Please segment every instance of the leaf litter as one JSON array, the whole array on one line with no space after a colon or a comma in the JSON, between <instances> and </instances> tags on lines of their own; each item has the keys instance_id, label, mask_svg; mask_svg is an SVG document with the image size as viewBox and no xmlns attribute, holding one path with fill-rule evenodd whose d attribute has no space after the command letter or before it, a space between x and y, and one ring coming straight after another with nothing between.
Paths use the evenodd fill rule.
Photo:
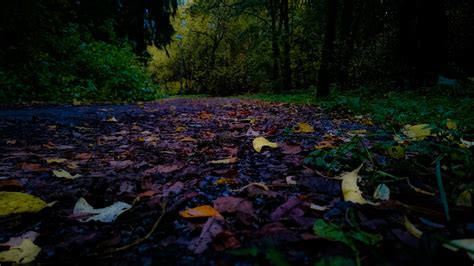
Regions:
<instances>
[{"instance_id":1,"label":"leaf litter","mask_svg":"<svg viewBox=\"0 0 474 266\"><path fill-rule=\"evenodd\" d=\"M0 262L81 264L99 260L109 265L162 263L189 265L228 264L335 265L339 263L364 265L421 263L435 266L443 261L456 261L470 266L474 233L471 196L473 184L459 182L459 176L470 174L457 158L465 160L472 151L471 142L454 134L460 127L451 120L439 129L427 124L400 126L396 133L383 131L368 118L353 117L349 114L325 113L315 107L234 99L175 99L137 105L104 106L46 107L38 119L34 108L17 110L14 116L5 116L0 108L0 134L5 141L1 142L0 177L0 230ZM436 180L437 171L452 194L447 197L452 220L447 223ZM438 158L427 149L431 142L455 147L443 153L450 155ZM438 159L439 170L432 165Z\"/></svg>"}]
</instances>

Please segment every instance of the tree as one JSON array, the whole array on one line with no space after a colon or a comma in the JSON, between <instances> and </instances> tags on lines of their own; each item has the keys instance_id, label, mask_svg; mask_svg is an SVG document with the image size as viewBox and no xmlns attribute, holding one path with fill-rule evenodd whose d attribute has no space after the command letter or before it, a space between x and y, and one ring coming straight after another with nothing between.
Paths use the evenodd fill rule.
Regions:
<instances>
[{"instance_id":1,"label":"tree","mask_svg":"<svg viewBox=\"0 0 474 266\"><path fill-rule=\"evenodd\" d=\"M326 20L326 26L320 66L318 78L318 82L316 96L319 97L326 97L329 95L330 77L330 60L333 54L335 37L336 35L337 4L337 0L326 0L327 7Z\"/></svg>"}]
</instances>

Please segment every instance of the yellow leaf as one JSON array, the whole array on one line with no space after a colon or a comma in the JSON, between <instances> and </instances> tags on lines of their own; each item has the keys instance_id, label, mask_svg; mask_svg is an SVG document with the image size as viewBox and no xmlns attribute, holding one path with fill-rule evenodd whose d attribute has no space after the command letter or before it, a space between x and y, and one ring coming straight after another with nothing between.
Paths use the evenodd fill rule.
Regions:
<instances>
[{"instance_id":1,"label":"yellow leaf","mask_svg":"<svg viewBox=\"0 0 474 266\"><path fill-rule=\"evenodd\" d=\"M274 142L271 142L266 139L263 137L258 137L253 140L253 147L255 150L256 151L260 153L262 148L266 146L267 147L273 148L277 148L278 146L278 144Z\"/></svg>"},{"instance_id":2,"label":"yellow leaf","mask_svg":"<svg viewBox=\"0 0 474 266\"><path fill-rule=\"evenodd\" d=\"M456 206L472 207L472 201L471 194L469 190L466 190L462 192L457 199L456 204Z\"/></svg>"},{"instance_id":3,"label":"yellow leaf","mask_svg":"<svg viewBox=\"0 0 474 266\"><path fill-rule=\"evenodd\" d=\"M459 240L454 240L442 245L446 248L456 252L457 251L461 248L468 251L468 254L472 261L473 259L474 261L474 239L457 239Z\"/></svg>"},{"instance_id":4,"label":"yellow leaf","mask_svg":"<svg viewBox=\"0 0 474 266\"><path fill-rule=\"evenodd\" d=\"M33 262L38 254L41 252L41 248L36 245L29 239L24 239L19 246L12 247L6 251L0 252L0 262L6 262L20 264L25 264Z\"/></svg>"},{"instance_id":5,"label":"yellow leaf","mask_svg":"<svg viewBox=\"0 0 474 266\"><path fill-rule=\"evenodd\" d=\"M81 105L81 101L77 100L78 99L73 99L72 104L75 106Z\"/></svg>"},{"instance_id":6,"label":"yellow leaf","mask_svg":"<svg viewBox=\"0 0 474 266\"><path fill-rule=\"evenodd\" d=\"M114 117L110 117L105 121L108 122L114 122L115 123L119 121Z\"/></svg>"},{"instance_id":7,"label":"yellow leaf","mask_svg":"<svg viewBox=\"0 0 474 266\"><path fill-rule=\"evenodd\" d=\"M186 128L184 127L177 127L175 131L178 132L182 132L186 130Z\"/></svg>"},{"instance_id":8,"label":"yellow leaf","mask_svg":"<svg viewBox=\"0 0 474 266\"><path fill-rule=\"evenodd\" d=\"M386 152L389 156L396 159L400 159L405 157L405 148L400 145L396 145L389 147Z\"/></svg>"},{"instance_id":9,"label":"yellow leaf","mask_svg":"<svg viewBox=\"0 0 474 266\"><path fill-rule=\"evenodd\" d=\"M72 180L77 178L81 176L82 175L77 174L73 176L68 172L62 169L58 170L53 170L53 174L57 177L59 178L63 178Z\"/></svg>"},{"instance_id":10,"label":"yellow leaf","mask_svg":"<svg viewBox=\"0 0 474 266\"><path fill-rule=\"evenodd\" d=\"M298 123L296 129L293 130L293 132L298 133L310 133L314 132L314 129L310 124L306 123Z\"/></svg>"},{"instance_id":11,"label":"yellow leaf","mask_svg":"<svg viewBox=\"0 0 474 266\"><path fill-rule=\"evenodd\" d=\"M215 183L217 185L233 184L237 184L238 182L233 179L229 178L222 178L218 179Z\"/></svg>"},{"instance_id":12,"label":"yellow leaf","mask_svg":"<svg viewBox=\"0 0 474 266\"><path fill-rule=\"evenodd\" d=\"M435 135L431 133L431 129L429 124L419 124L414 126L410 125L406 125L402 131L410 140L422 140L429 136L435 136Z\"/></svg>"},{"instance_id":13,"label":"yellow leaf","mask_svg":"<svg viewBox=\"0 0 474 266\"><path fill-rule=\"evenodd\" d=\"M362 167L362 165L358 167L358 168L351 172L345 174L341 176L342 182L342 190L345 202L346 201L350 201L356 203L362 204L366 204L368 202L362 197L362 193L357 185L358 173Z\"/></svg>"},{"instance_id":14,"label":"yellow leaf","mask_svg":"<svg viewBox=\"0 0 474 266\"><path fill-rule=\"evenodd\" d=\"M58 163L62 163L67 161L66 159L60 158L48 158L50 159L46 159L46 160L48 164Z\"/></svg>"},{"instance_id":15,"label":"yellow leaf","mask_svg":"<svg viewBox=\"0 0 474 266\"><path fill-rule=\"evenodd\" d=\"M446 122L446 128L451 129L457 129L457 124L453 121L449 119L447 119Z\"/></svg>"},{"instance_id":16,"label":"yellow leaf","mask_svg":"<svg viewBox=\"0 0 474 266\"><path fill-rule=\"evenodd\" d=\"M32 213L37 212L49 205L42 200L34 196L28 194L17 192L0 192L0 216L4 216L17 213Z\"/></svg>"},{"instance_id":17,"label":"yellow leaf","mask_svg":"<svg viewBox=\"0 0 474 266\"><path fill-rule=\"evenodd\" d=\"M232 164L237 162L238 158L236 157L229 157L229 158L218 160L209 161L210 164Z\"/></svg>"},{"instance_id":18,"label":"yellow leaf","mask_svg":"<svg viewBox=\"0 0 474 266\"><path fill-rule=\"evenodd\" d=\"M409 233L411 234L417 238L421 238L421 237L423 234L424 233L417 228L410 222L406 216L404 218L404 224Z\"/></svg>"},{"instance_id":19,"label":"yellow leaf","mask_svg":"<svg viewBox=\"0 0 474 266\"><path fill-rule=\"evenodd\" d=\"M188 218L207 217L222 217L220 213L215 209L212 207L208 205L205 205L194 208L185 210L180 212L179 214L184 218Z\"/></svg>"}]
</instances>

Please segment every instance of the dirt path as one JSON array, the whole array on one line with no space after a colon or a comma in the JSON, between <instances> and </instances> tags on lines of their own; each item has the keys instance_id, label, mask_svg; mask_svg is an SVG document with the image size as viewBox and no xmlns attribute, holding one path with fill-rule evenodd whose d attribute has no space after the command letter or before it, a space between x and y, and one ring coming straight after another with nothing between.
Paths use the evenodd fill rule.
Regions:
<instances>
[{"instance_id":1,"label":"dirt path","mask_svg":"<svg viewBox=\"0 0 474 266\"><path fill-rule=\"evenodd\" d=\"M304 164L304 160L325 135L342 136L353 130L376 131L375 127L324 114L317 108L246 100L218 99L177 99L139 105L25 108L21 109L0 109L0 181L17 180L18 184L4 186L0 190L21 191L37 196L47 202L58 201L53 206L36 213L0 217L0 244L30 230L38 233L35 243L42 249L35 262L72 265L98 261L108 265L235 265L272 264L311 265L325 257L348 263L356 257L349 245L314 236L313 227L315 220L323 218L375 236L382 241L354 243L363 264L403 264L409 262L439 263L422 246L422 242L404 229L402 217L408 212L394 203L381 206L359 206L342 200L340 181L326 178L319 172ZM73 208L80 197L96 208L106 207L120 201L134 206L111 223L81 222L82 217L73 214ZM222 217L206 218L182 218L179 211L208 204L221 212ZM252 147L252 142L258 135L279 143L279 149L265 149L259 154ZM144 237L163 212L164 203L165 214L152 235L141 243L124 250L120 248ZM292 129L301 121L312 125L316 131L310 133L295 133ZM71 180L56 177L52 171L61 169L81 177ZM319 211L314 205L331 207ZM53 162L47 159L66 159Z\"/></svg>"}]
</instances>

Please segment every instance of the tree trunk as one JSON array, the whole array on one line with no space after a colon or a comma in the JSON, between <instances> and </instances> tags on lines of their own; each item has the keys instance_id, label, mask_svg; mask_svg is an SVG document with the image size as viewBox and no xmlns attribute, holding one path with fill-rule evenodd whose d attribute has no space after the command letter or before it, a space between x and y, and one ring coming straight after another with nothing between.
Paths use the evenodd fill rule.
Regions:
<instances>
[{"instance_id":1,"label":"tree trunk","mask_svg":"<svg viewBox=\"0 0 474 266\"><path fill-rule=\"evenodd\" d=\"M283 66L283 88L286 90L291 90L292 86L291 73L291 67L290 44L290 40L289 17L289 4L288 0L281 0L281 13L283 24L283 43L284 47Z\"/></svg>"},{"instance_id":2,"label":"tree trunk","mask_svg":"<svg viewBox=\"0 0 474 266\"><path fill-rule=\"evenodd\" d=\"M349 89L349 66L353 52L354 38L354 0L345 0L343 4L342 14L341 21L341 30L342 50L339 70L338 73L338 86L341 90L345 90Z\"/></svg>"},{"instance_id":3,"label":"tree trunk","mask_svg":"<svg viewBox=\"0 0 474 266\"><path fill-rule=\"evenodd\" d=\"M272 57L273 61L272 72L272 79L274 85L278 86L277 89L279 92L281 89L280 74L279 66L280 62L280 54L278 42L278 38L277 29L276 27L277 17L275 5L276 5L275 0L269 0L269 6L271 18L271 22L272 44Z\"/></svg>"},{"instance_id":4,"label":"tree trunk","mask_svg":"<svg viewBox=\"0 0 474 266\"><path fill-rule=\"evenodd\" d=\"M316 96L319 97L327 97L329 94L330 77L329 66L329 62L333 54L334 43L336 30L337 4L337 0L327 0L327 11L326 26L321 58Z\"/></svg>"}]
</instances>

